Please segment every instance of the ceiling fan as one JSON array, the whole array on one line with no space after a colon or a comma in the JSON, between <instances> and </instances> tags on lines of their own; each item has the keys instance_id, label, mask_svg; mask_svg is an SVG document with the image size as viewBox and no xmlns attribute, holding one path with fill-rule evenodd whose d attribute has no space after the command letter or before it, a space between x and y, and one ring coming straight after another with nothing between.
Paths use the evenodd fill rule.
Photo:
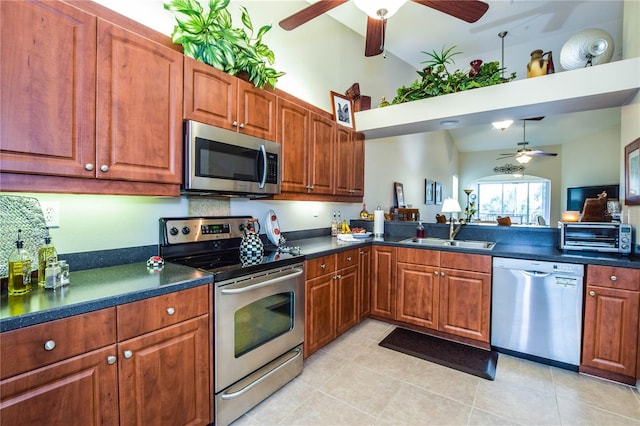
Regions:
<instances>
[{"instance_id":1,"label":"ceiling fan","mask_svg":"<svg viewBox=\"0 0 640 426\"><path fill-rule=\"evenodd\" d=\"M533 150L526 147L529 143L526 139L526 124L527 118L523 120L523 141L516 144L523 147L514 153L502 153L496 160L502 160L508 158L514 157L521 164L525 164L529 162L532 157L539 156L557 156L557 153L553 153L537 150ZM538 121L545 117L537 117L530 119Z\"/></svg>"},{"instance_id":2,"label":"ceiling fan","mask_svg":"<svg viewBox=\"0 0 640 426\"><path fill-rule=\"evenodd\" d=\"M365 56L369 57L378 55L384 52L384 44L387 19L393 15L407 0L354 0L356 6L368 15L365 48ZM414 2L434 9L467 22L472 23L480 19L488 9L489 5L481 0L411 0ZM292 30L305 23L347 2L349 0L320 0L279 22L280 26L286 30Z\"/></svg>"}]
</instances>

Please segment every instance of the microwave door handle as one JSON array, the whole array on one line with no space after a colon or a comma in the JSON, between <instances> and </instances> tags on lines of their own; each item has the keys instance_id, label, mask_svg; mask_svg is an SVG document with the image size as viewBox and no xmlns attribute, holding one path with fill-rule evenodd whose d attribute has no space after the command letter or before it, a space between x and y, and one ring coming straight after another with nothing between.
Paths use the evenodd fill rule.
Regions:
<instances>
[{"instance_id":1,"label":"microwave door handle","mask_svg":"<svg viewBox=\"0 0 640 426\"><path fill-rule=\"evenodd\" d=\"M265 147L262 143L259 150L260 154L262 158L262 176L258 186L261 189L263 189L265 185L266 181L267 171L267 159Z\"/></svg>"}]
</instances>

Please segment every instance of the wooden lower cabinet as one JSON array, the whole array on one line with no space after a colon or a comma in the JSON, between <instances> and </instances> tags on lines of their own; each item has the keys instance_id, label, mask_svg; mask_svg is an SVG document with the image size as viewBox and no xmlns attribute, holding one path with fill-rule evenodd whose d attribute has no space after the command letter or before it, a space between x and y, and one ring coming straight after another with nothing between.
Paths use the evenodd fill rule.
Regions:
<instances>
[{"instance_id":1,"label":"wooden lower cabinet","mask_svg":"<svg viewBox=\"0 0 640 426\"><path fill-rule=\"evenodd\" d=\"M357 248L307 261L305 265L306 280L305 285L305 331L304 352L306 358L358 323L360 318L359 313L359 252Z\"/></svg>"},{"instance_id":2,"label":"wooden lower cabinet","mask_svg":"<svg viewBox=\"0 0 640 426\"><path fill-rule=\"evenodd\" d=\"M397 272L397 284L396 313L395 319L404 322L436 330L438 329L438 320L439 286L438 267L414 264L398 263Z\"/></svg>"},{"instance_id":3,"label":"wooden lower cabinet","mask_svg":"<svg viewBox=\"0 0 640 426\"><path fill-rule=\"evenodd\" d=\"M134 338L118 344L119 360L118 376L120 395L120 425L159 425L164 424L187 425L209 425L210 410L209 373L208 316L204 315L199 317Z\"/></svg>"},{"instance_id":4,"label":"wooden lower cabinet","mask_svg":"<svg viewBox=\"0 0 640 426\"><path fill-rule=\"evenodd\" d=\"M638 374L638 362L640 294L640 270L589 265L587 269L582 359L580 370L589 373L633 384Z\"/></svg>"},{"instance_id":5,"label":"wooden lower cabinet","mask_svg":"<svg viewBox=\"0 0 640 426\"><path fill-rule=\"evenodd\" d=\"M115 344L107 347L46 366L0 381L0 418L3 425L40 425L99 426L118 425L118 385L117 380L116 349Z\"/></svg>"},{"instance_id":6,"label":"wooden lower cabinet","mask_svg":"<svg viewBox=\"0 0 640 426\"><path fill-rule=\"evenodd\" d=\"M394 319L396 308L396 248L384 246L374 246L372 251L371 272L371 315L383 318Z\"/></svg>"},{"instance_id":7,"label":"wooden lower cabinet","mask_svg":"<svg viewBox=\"0 0 640 426\"><path fill-rule=\"evenodd\" d=\"M359 322L370 314L371 310L371 255L372 251L371 247L366 247L359 249L359 255L360 255L358 268L359 294Z\"/></svg>"}]
</instances>

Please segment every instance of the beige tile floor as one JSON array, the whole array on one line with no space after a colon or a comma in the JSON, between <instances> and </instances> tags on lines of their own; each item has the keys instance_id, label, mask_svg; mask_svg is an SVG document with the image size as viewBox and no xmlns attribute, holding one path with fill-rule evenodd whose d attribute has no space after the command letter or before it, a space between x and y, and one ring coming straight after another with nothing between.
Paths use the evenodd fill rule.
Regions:
<instances>
[{"instance_id":1,"label":"beige tile floor","mask_svg":"<svg viewBox=\"0 0 640 426\"><path fill-rule=\"evenodd\" d=\"M303 373L269 398L237 420L233 425L539 425L640 425L640 393L634 388L517 358L500 354L495 381L483 379L378 346L378 342L394 328L386 323L368 319L354 328L306 360Z\"/></svg>"}]
</instances>

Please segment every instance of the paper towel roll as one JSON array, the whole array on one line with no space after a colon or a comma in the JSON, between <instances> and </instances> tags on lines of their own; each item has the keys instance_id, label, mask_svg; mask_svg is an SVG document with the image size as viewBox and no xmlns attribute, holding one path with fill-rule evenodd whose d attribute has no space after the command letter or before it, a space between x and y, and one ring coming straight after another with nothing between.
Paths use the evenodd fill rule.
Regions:
<instances>
[{"instance_id":1,"label":"paper towel roll","mask_svg":"<svg viewBox=\"0 0 640 426\"><path fill-rule=\"evenodd\" d=\"M383 236L384 234L384 222L385 220L384 215L384 211L379 209L378 209L374 211L374 236L378 237L379 236Z\"/></svg>"}]
</instances>

